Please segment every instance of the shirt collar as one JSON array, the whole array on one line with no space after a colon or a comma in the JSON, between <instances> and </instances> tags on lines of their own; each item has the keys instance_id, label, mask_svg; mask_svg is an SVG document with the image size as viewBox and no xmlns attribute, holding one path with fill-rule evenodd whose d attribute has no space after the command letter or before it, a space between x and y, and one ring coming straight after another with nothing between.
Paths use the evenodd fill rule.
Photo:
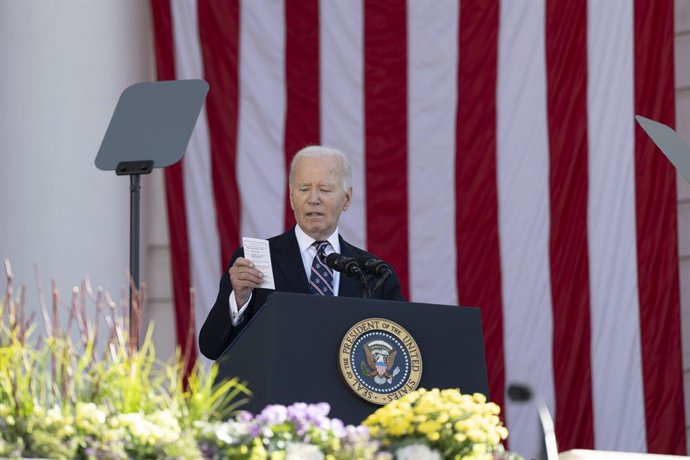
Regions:
<instances>
[{"instance_id":1,"label":"shirt collar","mask_svg":"<svg viewBox=\"0 0 690 460\"><path fill-rule=\"evenodd\" d=\"M316 240L309 236L301 229L299 225L295 225L295 233L300 251L302 253L306 251ZM339 234L337 226L334 231L327 239L333 249L333 252L340 253Z\"/></svg>"}]
</instances>

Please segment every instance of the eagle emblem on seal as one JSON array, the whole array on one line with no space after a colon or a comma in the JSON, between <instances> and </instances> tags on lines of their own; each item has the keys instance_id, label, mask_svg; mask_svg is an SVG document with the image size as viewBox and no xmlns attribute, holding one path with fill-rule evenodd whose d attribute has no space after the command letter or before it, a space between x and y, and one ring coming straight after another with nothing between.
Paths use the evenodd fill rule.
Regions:
<instances>
[{"instance_id":1,"label":"eagle emblem on seal","mask_svg":"<svg viewBox=\"0 0 690 460\"><path fill-rule=\"evenodd\" d=\"M372 377L377 384L382 385L386 383L392 383L392 379L400 372L400 367L393 368L396 356L398 352L388 343L382 340L375 340L365 344L363 348L366 356L366 364L363 360L361 363L362 372L368 377Z\"/></svg>"}]
</instances>

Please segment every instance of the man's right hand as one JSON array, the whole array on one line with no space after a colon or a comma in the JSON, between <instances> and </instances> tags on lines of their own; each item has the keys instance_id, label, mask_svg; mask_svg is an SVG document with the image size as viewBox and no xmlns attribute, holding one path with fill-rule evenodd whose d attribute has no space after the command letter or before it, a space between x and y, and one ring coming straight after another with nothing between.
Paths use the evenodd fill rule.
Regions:
<instances>
[{"instance_id":1,"label":"man's right hand","mask_svg":"<svg viewBox=\"0 0 690 460\"><path fill-rule=\"evenodd\" d=\"M229 270L229 274L238 307L239 308L247 302L253 289L259 286L263 280L263 274L258 270L254 268L254 264L249 260L243 257L238 257Z\"/></svg>"}]
</instances>

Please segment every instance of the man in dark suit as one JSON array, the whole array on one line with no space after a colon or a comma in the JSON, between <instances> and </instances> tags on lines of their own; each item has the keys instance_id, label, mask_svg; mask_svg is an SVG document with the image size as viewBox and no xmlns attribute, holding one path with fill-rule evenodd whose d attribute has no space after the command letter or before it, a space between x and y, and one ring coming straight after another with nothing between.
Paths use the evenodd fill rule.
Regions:
<instances>
[{"instance_id":1,"label":"man in dark suit","mask_svg":"<svg viewBox=\"0 0 690 460\"><path fill-rule=\"evenodd\" d=\"M276 291L300 293L321 292L318 288L314 291L310 286L310 276L315 259L325 255L317 255L317 246L327 254L334 252L353 258L375 258L370 254L346 242L338 233L338 224L341 213L349 207L352 195L351 170L347 157L338 150L320 146L313 146L300 150L292 160L289 177L290 202L296 219L297 225L283 234L269 239L269 245ZM222 277L217 298L200 332L199 343L201 352L210 359L217 359L266 300L273 291L259 288L263 280L263 275L244 255L243 248L239 248L233 255L229 268ZM332 293L341 296L362 297L358 280L332 272L328 281L331 286L326 295ZM378 289L372 291L373 298L403 301L397 276L393 273Z\"/></svg>"}]
</instances>

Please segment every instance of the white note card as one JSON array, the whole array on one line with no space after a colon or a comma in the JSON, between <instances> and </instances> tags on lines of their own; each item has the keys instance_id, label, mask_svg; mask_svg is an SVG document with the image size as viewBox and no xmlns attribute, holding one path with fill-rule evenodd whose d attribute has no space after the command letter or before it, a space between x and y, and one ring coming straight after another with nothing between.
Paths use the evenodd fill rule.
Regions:
<instances>
[{"instance_id":1,"label":"white note card","mask_svg":"<svg viewBox=\"0 0 690 460\"><path fill-rule=\"evenodd\" d=\"M243 237L244 257L248 259L254 264L255 268L261 272L264 276L262 284L258 287L265 289L270 289L275 290L272 266L268 240L255 238Z\"/></svg>"}]
</instances>

